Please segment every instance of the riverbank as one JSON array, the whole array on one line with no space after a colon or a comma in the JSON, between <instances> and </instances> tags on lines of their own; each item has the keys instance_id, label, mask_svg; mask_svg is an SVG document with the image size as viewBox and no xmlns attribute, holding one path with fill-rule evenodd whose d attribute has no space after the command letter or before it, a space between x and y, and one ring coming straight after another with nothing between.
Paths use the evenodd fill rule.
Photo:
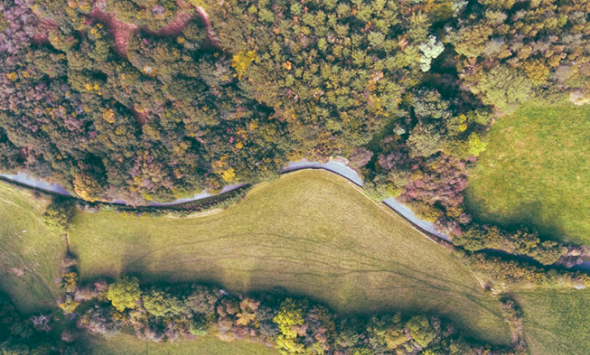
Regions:
<instances>
[{"instance_id":1,"label":"riverbank","mask_svg":"<svg viewBox=\"0 0 590 355\"><path fill-rule=\"evenodd\" d=\"M319 169L326 170L341 176L361 187L365 184L358 171L351 167L346 159L341 157L337 157L324 163L305 160L290 162L286 167L282 169L282 173L286 173L299 170L308 169ZM407 219L421 230L450 242L450 237L437 231L432 223L422 220L416 216L410 208L393 198L388 198L383 201L383 203ZM17 174L0 174L0 176L22 185L41 190L75 198L79 198L58 184L36 180L23 173ZM218 193L212 194L204 191L187 198L181 198L171 202L158 202L154 201L148 204L147 207L170 207L197 201L221 195L233 191L248 184L227 185L223 190ZM125 201L110 201L106 203L110 203L120 205L126 205Z\"/></svg>"},{"instance_id":2,"label":"riverbank","mask_svg":"<svg viewBox=\"0 0 590 355\"><path fill-rule=\"evenodd\" d=\"M282 169L282 173L287 173L300 170L309 169L319 169L329 171L345 178L359 187L363 187L364 182L358 171L351 167L346 159L341 157L337 157L324 163L304 160L289 163L286 167ZM382 201L383 203L408 221L418 230L424 232L424 235L437 242L445 241L452 244L452 239L451 237L436 230L433 223L425 221L417 217L409 207L394 198L388 198ZM0 177L17 183L20 185L64 196L69 196L73 198L78 198L65 189L64 187L58 184L35 180L23 173L10 175L6 174L0 174ZM142 207L144 209L152 207L157 208L168 207L172 207L221 196L222 195L236 190L249 184L227 185L221 192L212 194L205 192L198 193L191 197L178 199L167 203L154 201L147 205ZM571 267L571 270L590 271L590 260ZM105 203L119 205L126 205L125 201L113 201Z\"/></svg>"}]
</instances>

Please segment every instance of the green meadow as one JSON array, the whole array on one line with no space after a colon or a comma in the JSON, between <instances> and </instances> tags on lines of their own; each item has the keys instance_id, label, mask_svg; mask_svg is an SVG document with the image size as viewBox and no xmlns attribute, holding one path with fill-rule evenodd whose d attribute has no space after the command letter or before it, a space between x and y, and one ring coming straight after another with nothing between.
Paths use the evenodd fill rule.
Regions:
<instances>
[{"instance_id":1,"label":"green meadow","mask_svg":"<svg viewBox=\"0 0 590 355\"><path fill-rule=\"evenodd\" d=\"M590 312L588 308L590 301L590 290L584 290L560 291L548 290L546 291L524 292L516 292L515 297L522 309L524 317L524 325L526 332L526 340L528 344L530 354L539 355L581 355L590 354L590 334L588 330L590 326Z\"/></svg>"},{"instance_id":2,"label":"green meadow","mask_svg":"<svg viewBox=\"0 0 590 355\"><path fill-rule=\"evenodd\" d=\"M116 212L80 213L73 220L70 232L70 247L79 259L79 269L83 282L102 277L114 278L123 273L136 275L144 282L167 282L194 281L213 282L233 292L256 292L281 287L291 293L305 295L325 303L340 313L367 313L386 310L398 310L410 313L421 312L440 314L453 320L473 337L496 343L509 343L509 332L495 298L484 291L470 271L451 256L451 252L426 238L400 217L366 197L361 190L343 178L325 171L299 171L282 176L277 182L255 186L243 201L223 211L186 218L154 217L127 217Z\"/></svg>"},{"instance_id":3,"label":"green meadow","mask_svg":"<svg viewBox=\"0 0 590 355\"><path fill-rule=\"evenodd\" d=\"M590 182L590 107L562 104L547 106L525 106L512 115L500 118L493 126L488 136L488 148L481 156L476 166L470 173L467 194L468 206L481 221L496 223L509 227L521 224L535 228L545 237L562 241L590 245L590 190L588 186Z\"/></svg>"},{"instance_id":4,"label":"green meadow","mask_svg":"<svg viewBox=\"0 0 590 355\"><path fill-rule=\"evenodd\" d=\"M15 304L24 312L30 312L53 308L57 305L55 301L59 294L59 285L55 282L61 277L60 269L61 261L65 252L65 238L52 235L42 222L41 217L47 204L45 200L32 198L30 192L26 190L17 190L5 184L0 184L0 290L9 295Z\"/></svg>"}]
</instances>

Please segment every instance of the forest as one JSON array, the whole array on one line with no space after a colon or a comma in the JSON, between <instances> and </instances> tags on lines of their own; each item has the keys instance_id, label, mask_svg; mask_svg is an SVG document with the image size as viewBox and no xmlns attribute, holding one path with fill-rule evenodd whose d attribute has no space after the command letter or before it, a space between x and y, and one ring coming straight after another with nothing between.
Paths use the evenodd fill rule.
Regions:
<instances>
[{"instance_id":1,"label":"forest","mask_svg":"<svg viewBox=\"0 0 590 355\"><path fill-rule=\"evenodd\" d=\"M469 169L486 148L485 135L492 123L503 115L515 111L523 101L553 102L572 92L589 95L590 57L590 1L552 0L452 0L367 1L359 0L245 1L177 0L1 0L0 5L0 171L7 172L25 171L32 176L61 183L86 201L123 200L135 206L154 200L167 201L202 190L217 191L229 183L274 180L287 162L304 158L321 161L337 155L345 156L365 175L367 192L375 198L398 197L424 219L435 223L438 229L454 237L455 243L473 251L489 248L529 256L544 264L553 264L562 257L579 251L574 247L540 239L537 232L526 228L508 231L474 222L463 201Z\"/></svg>"}]
</instances>

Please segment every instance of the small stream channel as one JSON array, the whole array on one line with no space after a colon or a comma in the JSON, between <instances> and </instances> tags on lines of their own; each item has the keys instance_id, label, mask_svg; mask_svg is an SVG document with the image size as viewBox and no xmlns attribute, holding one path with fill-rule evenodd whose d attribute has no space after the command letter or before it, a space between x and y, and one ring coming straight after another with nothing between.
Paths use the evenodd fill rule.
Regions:
<instances>
[{"instance_id":1,"label":"small stream channel","mask_svg":"<svg viewBox=\"0 0 590 355\"><path fill-rule=\"evenodd\" d=\"M323 163L304 160L289 163L286 167L282 169L282 173L305 169L320 169L329 171L337 174L345 178L359 186L363 187L363 180L359 173L348 165L345 159L339 158ZM32 187L62 195L76 197L66 189L62 185L34 179L23 172L16 174L0 174L4 178L27 186ZM436 231L432 223L421 220L407 206L393 198L389 198L382 201L388 206L403 216L422 229L445 240L450 241L448 236ZM177 205L189 202L197 201L240 188L246 184L227 185L222 191L217 194L212 194L205 192L198 193L191 197L183 198L170 202L162 202L152 201L148 206L160 207ZM109 202L117 204L125 204L125 201L117 200Z\"/></svg>"},{"instance_id":2,"label":"small stream channel","mask_svg":"<svg viewBox=\"0 0 590 355\"><path fill-rule=\"evenodd\" d=\"M282 173L305 169L320 169L329 171L339 175L345 178L359 186L363 187L363 180L357 171L349 166L346 159L340 158L330 160L326 163L303 160L290 163L282 169ZM450 242L451 238L435 229L433 223L425 221L417 217L409 207L394 198L386 198L383 203L424 231ZM23 172L16 174L0 174L0 176L8 180L14 181L27 186L32 187L62 195L76 197L62 186L58 184L37 180L32 178ZM196 201L214 196L240 188L247 184L227 185L221 192L214 194L203 192L196 194L191 197L178 199L171 202L152 202L147 206L161 207L178 205L184 203ZM573 266L572 270L590 271L590 261ZM125 204L125 201L111 201L111 203L120 204Z\"/></svg>"}]
</instances>

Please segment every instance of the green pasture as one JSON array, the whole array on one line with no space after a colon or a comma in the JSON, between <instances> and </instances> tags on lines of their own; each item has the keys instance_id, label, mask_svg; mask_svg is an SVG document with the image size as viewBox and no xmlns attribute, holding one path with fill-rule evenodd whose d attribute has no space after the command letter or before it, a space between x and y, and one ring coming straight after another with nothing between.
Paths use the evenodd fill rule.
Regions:
<instances>
[{"instance_id":1,"label":"green pasture","mask_svg":"<svg viewBox=\"0 0 590 355\"><path fill-rule=\"evenodd\" d=\"M344 179L328 172L308 170L290 173L273 183L255 186L244 200L226 210L193 215L187 218L159 217L130 217L110 211L91 213L78 211L70 230L70 246L78 258L82 281L87 282L101 277L114 278L122 273L135 274L145 282L205 281L215 283L233 292L263 292L279 286L291 293L309 296L325 303L340 313L367 313L387 310L441 314L455 322L469 336L498 344L509 344L509 332L494 296L483 290L477 279L444 248L427 239L396 214L369 199L355 186ZM22 311L31 313L54 307L60 292L56 283L65 246L63 238L53 237L40 221L47 201L32 197L31 193L0 184L0 271L1 290L9 294ZM523 310L525 331L531 354L586 354L590 352L590 339L585 330L590 324L589 291L516 291L514 295ZM88 342L94 354L238 354L271 355L277 352L263 345L240 342L223 342L212 337L189 343L171 344L146 343L129 334L124 333L108 340L101 337L89 337Z\"/></svg>"},{"instance_id":2,"label":"green pasture","mask_svg":"<svg viewBox=\"0 0 590 355\"><path fill-rule=\"evenodd\" d=\"M58 237L51 234L41 221L41 216L48 201L33 198L30 192L26 190L18 190L0 182L0 292L5 293L10 296L14 303L24 312L32 312L56 307L55 299L59 297L59 286L56 282L60 276L60 265L65 252L65 241L63 237Z\"/></svg>"},{"instance_id":3,"label":"green pasture","mask_svg":"<svg viewBox=\"0 0 590 355\"><path fill-rule=\"evenodd\" d=\"M583 355L590 354L590 313L587 308L590 303L590 290L573 290L571 291L542 291L515 293L516 299L522 308L527 341L530 355Z\"/></svg>"},{"instance_id":4,"label":"green pasture","mask_svg":"<svg viewBox=\"0 0 590 355\"><path fill-rule=\"evenodd\" d=\"M121 334L111 339L107 339L103 337L94 337L90 338L88 343L92 350L91 355L142 355L146 354L155 355L245 355L278 355L279 351L261 344L254 344L243 341L224 342L214 337L205 337L192 342L180 342L176 344L165 343L163 344L143 341L131 334Z\"/></svg>"},{"instance_id":5,"label":"green pasture","mask_svg":"<svg viewBox=\"0 0 590 355\"><path fill-rule=\"evenodd\" d=\"M489 145L470 174L467 192L467 199L469 207L481 221L501 224L507 227L523 225L535 228L545 237L552 239L590 245L590 137L590 107L562 104L546 106L525 106L512 115L502 117L493 125L488 137Z\"/></svg>"}]
</instances>

